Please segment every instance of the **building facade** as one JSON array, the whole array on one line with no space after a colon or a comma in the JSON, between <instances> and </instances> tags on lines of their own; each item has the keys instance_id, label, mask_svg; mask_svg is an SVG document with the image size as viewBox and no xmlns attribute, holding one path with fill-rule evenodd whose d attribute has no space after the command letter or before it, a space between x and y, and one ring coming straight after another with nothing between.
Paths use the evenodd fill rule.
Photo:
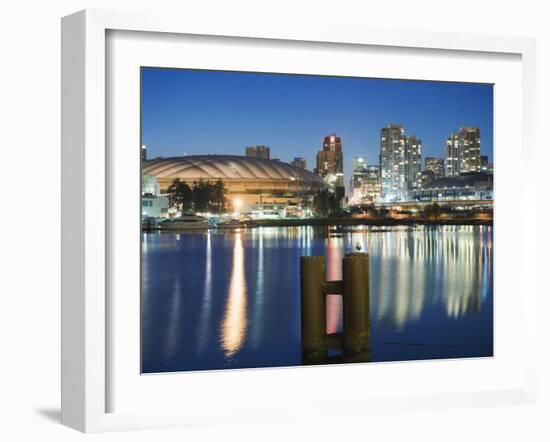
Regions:
<instances>
[{"instance_id":1,"label":"building facade","mask_svg":"<svg viewBox=\"0 0 550 442\"><path fill-rule=\"evenodd\" d=\"M367 170L368 164L366 158L362 157L354 157L352 165L352 172L349 183L350 197L349 202L353 205L362 203L364 198L363 189L364 191L363 184L367 177Z\"/></svg>"},{"instance_id":2,"label":"building facade","mask_svg":"<svg viewBox=\"0 0 550 442\"><path fill-rule=\"evenodd\" d=\"M305 158L301 157L295 157L291 162L290 164L295 167L297 167L303 169L307 169L306 165L306 161Z\"/></svg>"},{"instance_id":3,"label":"building facade","mask_svg":"<svg viewBox=\"0 0 550 442\"><path fill-rule=\"evenodd\" d=\"M381 129L380 138L380 162L381 184L381 199L385 202L391 202L403 199L406 193L405 170L405 132L403 126L393 124Z\"/></svg>"},{"instance_id":4,"label":"building facade","mask_svg":"<svg viewBox=\"0 0 550 442\"><path fill-rule=\"evenodd\" d=\"M407 183L407 187L408 195L411 191L420 187L421 183L422 159L422 142L413 135L405 137L405 179Z\"/></svg>"},{"instance_id":5,"label":"building facade","mask_svg":"<svg viewBox=\"0 0 550 442\"><path fill-rule=\"evenodd\" d=\"M480 173L467 173L454 177L447 177L436 179L424 185L413 192L413 199L417 201L426 202L465 201L493 201L493 178L492 174Z\"/></svg>"},{"instance_id":6,"label":"building facade","mask_svg":"<svg viewBox=\"0 0 550 442\"><path fill-rule=\"evenodd\" d=\"M457 132L452 133L446 141L445 174L446 177L458 176L464 173L476 173L481 171L480 140L480 129L473 127L463 127Z\"/></svg>"},{"instance_id":7,"label":"building facade","mask_svg":"<svg viewBox=\"0 0 550 442\"><path fill-rule=\"evenodd\" d=\"M380 201L380 169L378 165L372 165L367 167L367 176L363 183L363 191L364 199L369 203L374 203Z\"/></svg>"},{"instance_id":8,"label":"building facade","mask_svg":"<svg viewBox=\"0 0 550 442\"><path fill-rule=\"evenodd\" d=\"M259 158L270 160L270 147L263 145L253 145L255 146L250 146L246 147L245 151L246 153L246 157Z\"/></svg>"},{"instance_id":9,"label":"building facade","mask_svg":"<svg viewBox=\"0 0 550 442\"><path fill-rule=\"evenodd\" d=\"M343 167L343 155L342 140L334 134L325 137L323 141L323 149L317 152L315 173L322 177L329 189L333 191L339 200L343 198L345 193Z\"/></svg>"},{"instance_id":10,"label":"building facade","mask_svg":"<svg viewBox=\"0 0 550 442\"><path fill-rule=\"evenodd\" d=\"M141 176L141 213L143 218L165 218L169 216L168 210L169 206L169 199L163 196L162 197L159 183L156 176L146 174Z\"/></svg>"},{"instance_id":11,"label":"building facade","mask_svg":"<svg viewBox=\"0 0 550 442\"><path fill-rule=\"evenodd\" d=\"M435 179L440 178L445 176L445 159L438 157L425 157L425 166L424 170L427 171L432 172Z\"/></svg>"},{"instance_id":12,"label":"building facade","mask_svg":"<svg viewBox=\"0 0 550 442\"><path fill-rule=\"evenodd\" d=\"M422 141L413 135L406 136L404 126L393 124L381 129L380 138L380 169L381 191L381 200L385 202L405 201L410 198L412 190L420 187L422 178L421 174L422 170Z\"/></svg>"}]
</instances>

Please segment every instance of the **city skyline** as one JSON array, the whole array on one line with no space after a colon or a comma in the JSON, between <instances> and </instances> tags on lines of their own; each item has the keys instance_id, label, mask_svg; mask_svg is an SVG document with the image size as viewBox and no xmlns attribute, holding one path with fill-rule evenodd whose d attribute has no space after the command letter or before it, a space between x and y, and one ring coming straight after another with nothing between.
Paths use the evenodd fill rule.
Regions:
<instances>
[{"instance_id":1,"label":"city skyline","mask_svg":"<svg viewBox=\"0 0 550 442\"><path fill-rule=\"evenodd\" d=\"M144 68L142 72L142 143L147 146L149 158L201 154L220 154L245 155L245 147L255 145L265 145L271 148L271 157L289 163L297 156L304 158L311 171L325 136L335 133L342 141L344 156L344 182L351 176L353 157L365 157L370 165L379 163L380 143L380 129L391 124L401 124L408 133L422 140L422 157L445 157L445 142L450 134L465 126L479 127L481 131L481 153L492 163L492 106L493 92L491 84L478 84L296 75Z\"/></svg>"}]
</instances>

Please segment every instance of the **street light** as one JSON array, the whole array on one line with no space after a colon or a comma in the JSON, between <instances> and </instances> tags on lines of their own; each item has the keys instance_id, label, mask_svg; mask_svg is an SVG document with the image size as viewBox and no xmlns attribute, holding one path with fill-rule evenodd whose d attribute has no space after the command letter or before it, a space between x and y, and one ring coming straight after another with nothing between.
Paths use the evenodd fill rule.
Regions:
<instances>
[{"instance_id":1,"label":"street light","mask_svg":"<svg viewBox=\"0 0 550 442\"><path fill-rule=\"evenodd\" d=\"M239 210L242 204L242 203L241 199L237 198L233 200L234 213L233 215L237 217L238 215L239 217Z\"/></svg>"}]
</instances>

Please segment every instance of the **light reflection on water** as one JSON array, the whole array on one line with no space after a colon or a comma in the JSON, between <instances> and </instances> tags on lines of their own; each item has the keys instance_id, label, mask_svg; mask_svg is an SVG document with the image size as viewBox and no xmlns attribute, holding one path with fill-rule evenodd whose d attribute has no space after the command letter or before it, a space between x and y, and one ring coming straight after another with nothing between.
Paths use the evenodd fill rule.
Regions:
<instances>
[{"instance_id":1,"label":"light reflection on water","mask_svg":"<svg viewBox=\"0 0 550 442\"><path fill-rule=\"evenodd\" d=\"M492 356L492 227L462 226L369 228L359 225L334 236L326 228L302 227L270 228L205 233L144 234L142 252L142 365L145 372L293 365L300 365L299 258L304 255L326 255L327 280L341 279L341 261L344 254L355 250L356 245L370 253L371 288L371 340L373 361L482 356ZM341 331L342 326L342 300L340 296L327 296L327 332Z\"/></svg>"},{"instance_id":2,"label":"light reflection on water","mask_svg":"<svg viewBox=\"0 0 550 442\"><path fill-rule=\"evenodd\" d=\"M244 263L244 255L241 237L241 232L235 233L235 241L233 250L232 269L224 317L221 328L221 343L226 356L230 357L240 349L243 343L247 327L247 290Z\"/></svg>"}]
</instances>

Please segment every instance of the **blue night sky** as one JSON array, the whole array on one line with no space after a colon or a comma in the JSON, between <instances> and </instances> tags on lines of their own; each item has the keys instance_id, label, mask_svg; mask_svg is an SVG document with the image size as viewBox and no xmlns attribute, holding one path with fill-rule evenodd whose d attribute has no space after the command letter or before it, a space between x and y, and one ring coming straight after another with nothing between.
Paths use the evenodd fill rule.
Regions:
<instances>
[{"instance_id":1,"label":"blue night sky","mask_svg":"<svg viewBox=\"0 0 550 442\"><path fill-rule=\"evenodd\" d=\"M444 143L449 134L463 126L475 126L481 128L481 151L492 163L493 131L493 87L489 84L479 84L292 75L148 68L142 68L142 143L147 146L148 158L200 154L229 154L244 155L245 146L260 144L271 146L271 157L287 162L298 156L305 157L308 170L315 168L315 157L324 136L335 133L342 138L343 143L346 183L350 174L352 161L355 156L365 156L370 164L378 164L380 129L392 123L403 124L406 134L415 135L423 141L423 156L444 156Z\"/></svg>"}]
</instances>

